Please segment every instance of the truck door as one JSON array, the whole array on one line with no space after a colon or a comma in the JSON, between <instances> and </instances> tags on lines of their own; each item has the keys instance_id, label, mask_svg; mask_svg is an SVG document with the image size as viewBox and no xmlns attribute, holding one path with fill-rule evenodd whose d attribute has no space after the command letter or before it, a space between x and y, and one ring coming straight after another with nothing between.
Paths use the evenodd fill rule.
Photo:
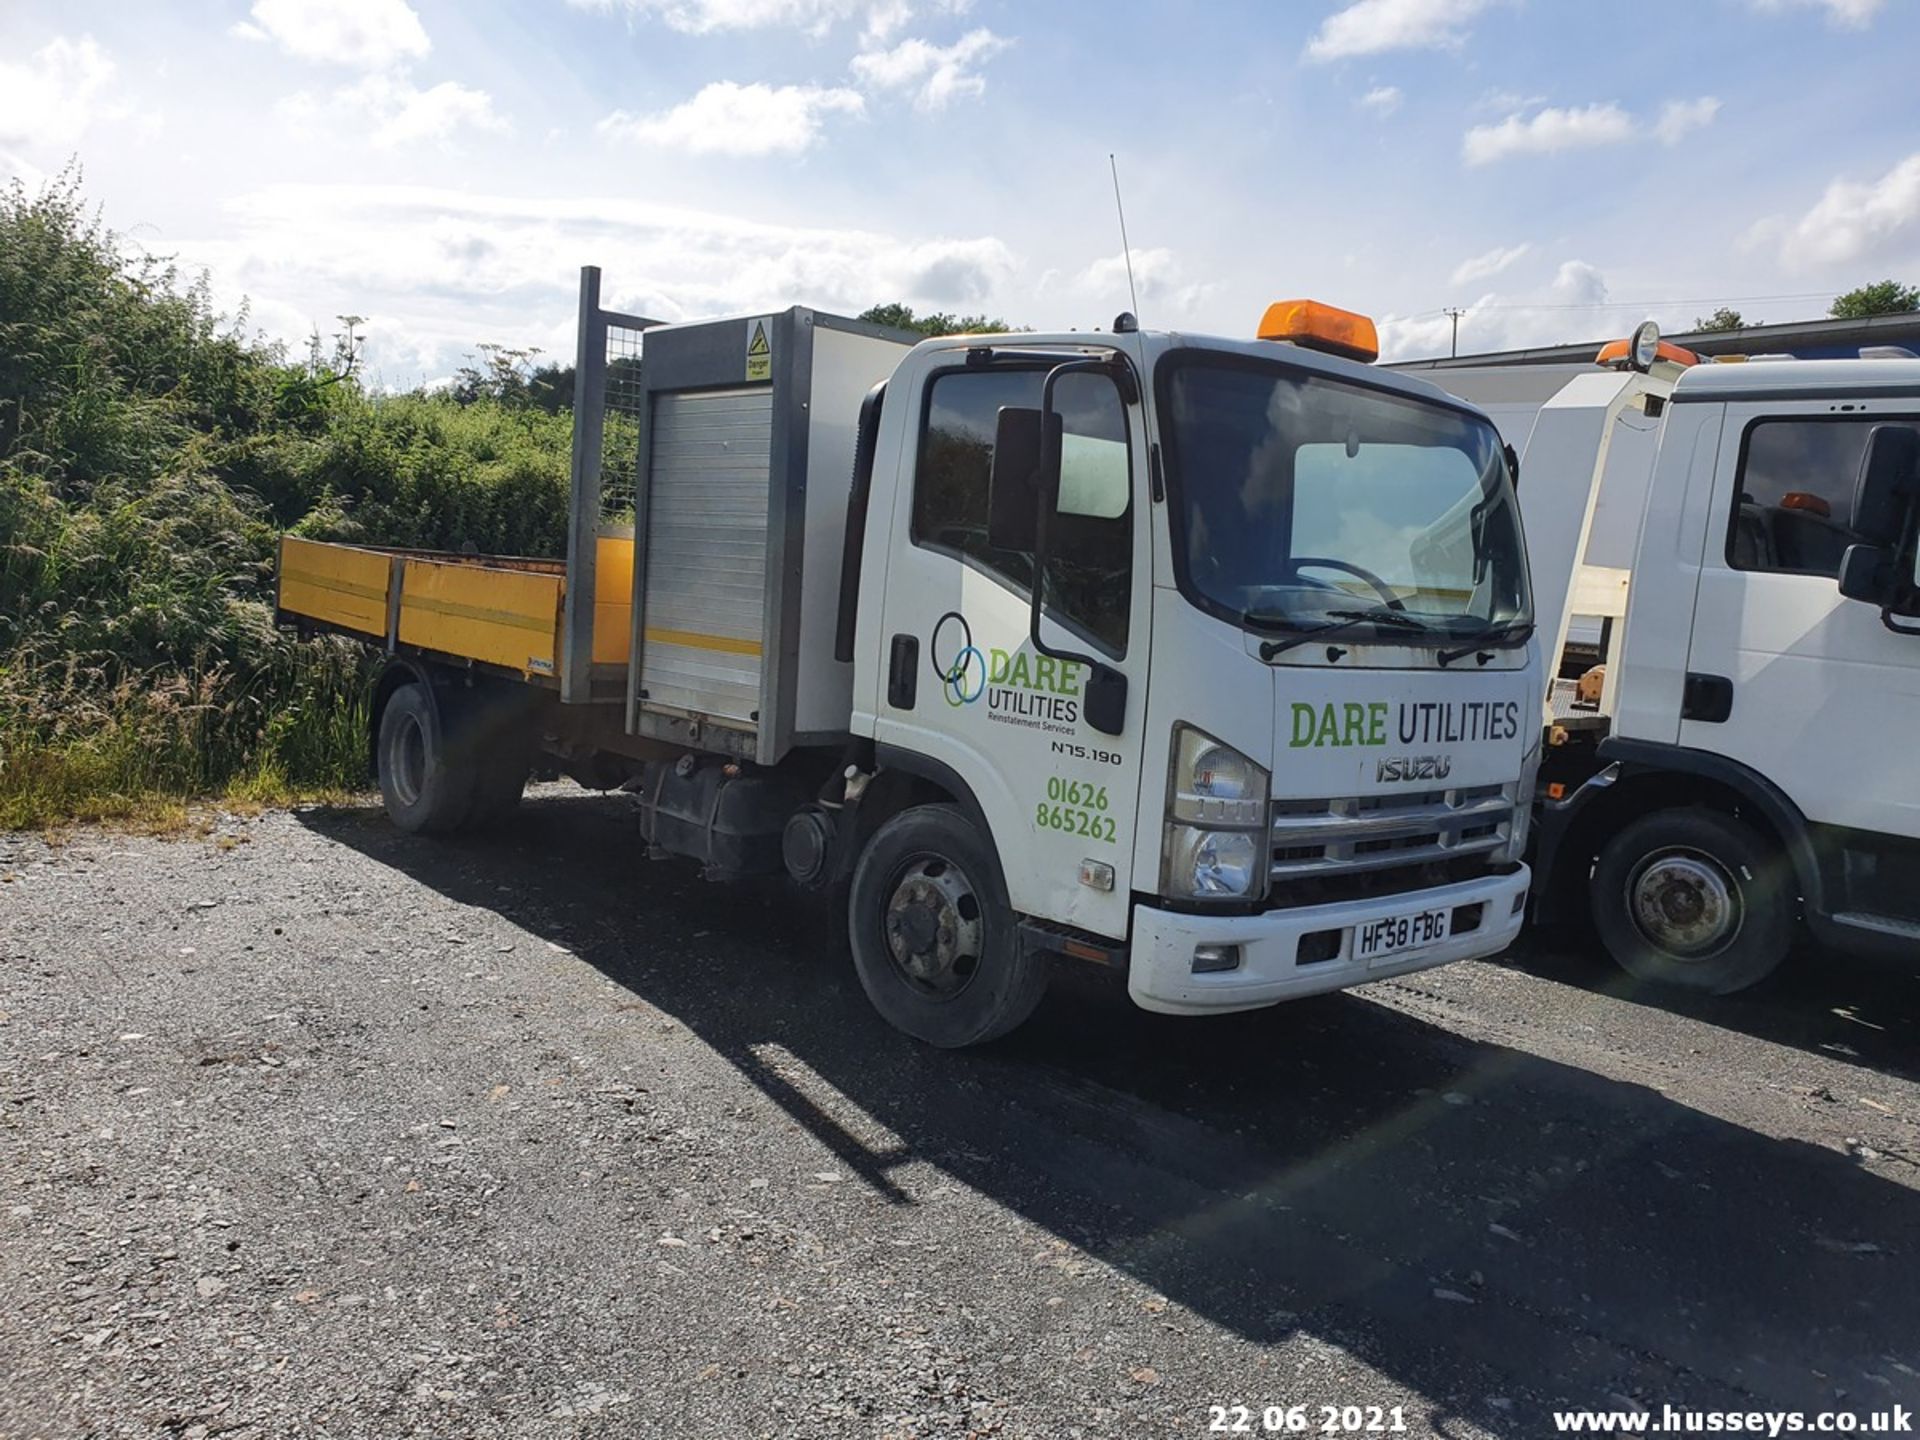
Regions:
<instances>
[{"instance_id":1,"label":"truck door","mask_svg":"<svg viewBox=\"0 0 1920 1440\"><path fill-rule=\"evenodd\" d=\"M989 540L989 485L998 416L1002 407L1037 407L1051 358L999 355L989 365L969 365L959 349L925 369L899 398L909 419L888 546L875 739L937 762L962 780L985 813L1015 910L1119 939L1126 935L1140 774L1152 589L1142 416L1111 377L1097 373L1066 374L1055 385L1055 407L1065 423L1061 513L1071 521L1052 524L1040 635L1049 648L1091 655L1127 677L1127 703L1119 735L1103 734L1086 721L1087 666L1039 654L1028 638L1032 552L996 548Z\"/></svg>"},{"instance_id":2,"label":"truck door","mask_svg":"<svg viewBox=\"0 0 1920 1440\"><path fill-rule=\"evenodd\" d=\"M1854 489L1869 434L1878 423L1920 421L1920 402L1851 402L1844 410L1831 400L1731 404L1726 411L1688 662L1691 702L1682 713L1680 744L1734 758L1771 779L1812 821L1895 835L1920 835L1920 785L1911 762L1911 718L1920 699L1920 640L1886 630L1876 607L1841 597L1835 582L1842 554L1856 538L1850 527Z\"/></svg>"}]
</instances>

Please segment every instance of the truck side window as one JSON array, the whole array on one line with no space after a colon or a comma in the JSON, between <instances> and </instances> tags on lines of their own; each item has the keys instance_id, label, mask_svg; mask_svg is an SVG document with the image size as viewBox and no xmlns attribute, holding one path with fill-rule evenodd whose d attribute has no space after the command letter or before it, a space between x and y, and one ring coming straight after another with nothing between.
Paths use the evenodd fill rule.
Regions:
<instances>
[{"instance_id":1,"label":"truck side window","mask_svg":"<svg viewBox=\"0 0 1920 1440\"><path fill-rule=\"evenodd\" d=\"M1727 560L1734 569L1837 577L1845 548L1859 540L1851 527L1854 488L1870 433L1885 417L1836 419L1803 418L1760 421L1747 428L1737 483L1738 497L1728 539Z\"/></svg>"},{"instance_id":2,"label":"truck side window","mask_svg":"<svg viewBox=\"0 0 1920 1440\"><path fill-rule=\"evenodd\" d=\"M1114 382L1104 375L1075 374L1062 377L1054 391L1064 430L1060 510L1075 517L1072 526L1051 526L1045 600L1046 611L1115 658L1125 653L1131 602L1132 523L1130 454L1125 409ZM993 547L988 541L990 471L999 410L1005 406L1038 407L1045 370L1000 367L940 372L929 385L916 472L911 532L914 544L956 557L1025 592L1032 581L1032 554Z\"/></svg>"}]
</instances>

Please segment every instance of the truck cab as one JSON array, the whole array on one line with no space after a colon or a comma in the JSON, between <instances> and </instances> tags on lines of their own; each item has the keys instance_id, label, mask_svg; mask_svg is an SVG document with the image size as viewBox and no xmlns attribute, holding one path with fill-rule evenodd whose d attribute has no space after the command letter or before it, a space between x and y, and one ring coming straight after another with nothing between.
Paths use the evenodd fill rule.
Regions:
<instances>
[{"instance_id":1,"label":"truck cab","mask_svg":"<svg viewBox=\"0 0 1920 1440\"><path fill-rule=\"evenodd\" d=\"M1364 365L1325 307L1274 307L1252 341L1138 332L1124 318L1112 333L947 338L920 345L887 380L877 423L860 553L852 733L873 739L875 767L916 773L953 796L997 851L1008 905L1044 943L1111 955L1142 1007L1185 1014L1248 1008L1503 949L1519 927L1529 878L1523 863L1539 681L1524 553L1502 446L1487 419L1429 386ZM855 877L854 944L891 942L892 901L864 894ZM931 930L964 930L965 906L942 897ZM892 890L925 893L910 865Z\"/></svg>"},{"instance_id":2,"label":"truck cab","mask_svg":"<svg viewBox=\"0 0 1920 1440\"><path fill-rule=\"evenodd\" d=\"M1585 912L1616 961L1643 979L1720 993L1750 985L1780 964L1803 934L1834 950L1920 958L1920 781L1903 721L1920 698L1920 627L1916 627L1915 534L1920 486L1920 361L1892 359L1699 364L1653 356L1576 378L1535 416L1522 461L1524 507L1542 592L1568 593L1563 638L1592 585L1598 512L1638 510L1634 547L1618 574L1623 624L1589 700L1553 705L1539 829L1539 907L1544 919ZM1622 418L1658 443L1627 475L1610 468L1604 438L1624 433Z\"/></svg>"}]
</instances>

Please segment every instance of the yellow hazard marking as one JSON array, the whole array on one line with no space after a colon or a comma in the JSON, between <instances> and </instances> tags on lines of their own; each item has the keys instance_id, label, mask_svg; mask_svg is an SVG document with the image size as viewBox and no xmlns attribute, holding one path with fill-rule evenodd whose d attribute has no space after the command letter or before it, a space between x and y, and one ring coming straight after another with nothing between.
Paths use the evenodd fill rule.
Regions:
<instances>
[{"instance_id":1,"label":"yellow hazard marking","mask_svg":"<svg viewBox=\"0 0 1920 1440\"><path fill-rule=\"evenodd\" d=\"M407 611L422 611L459 618L529 630L536 634L548 635L552 628L552 619L496 608L478 606L424 596L404 595L402 604Z\"/></svg>"},{"instance_id":2,"label":"yellow hazard marking","mask_svg":"<svg viewBox=\"0 0 1920 1440\"><path fill-rule=\"evenodd\" d=\"M358 584L335 577L301 569L283 566L281 572L283 581L309 585L322 590L385 602L387 595L387 587Z\"/></svg>"},{"instance_id":3,"label":"yellow hazard marking","mask_svg":"<svg viewBox=\"0 0 1920 1440\"><path fill-rule=\"evenodd\" d=\"M750 382L765 381L771 377L771 349L764 319L751 321L745 361L745 379Z\"/></svg>"},{"instance_id":4,"label":"yellow hazard marking","mask_svg":"<svg viewBox=\"0 0 1920 1440\"><path fill-rule=\"evenodd\" d=\"M756 640L717 636L677 630L647 627L644 633L646 641L745 656L760 657L763 652L762 643Z\"/></svg>"}]
</instances>

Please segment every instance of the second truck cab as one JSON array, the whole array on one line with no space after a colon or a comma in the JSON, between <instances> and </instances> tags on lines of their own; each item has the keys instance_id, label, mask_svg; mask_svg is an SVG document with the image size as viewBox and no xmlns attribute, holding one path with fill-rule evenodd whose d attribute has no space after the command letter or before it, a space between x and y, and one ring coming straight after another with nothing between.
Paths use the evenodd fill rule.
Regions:
<instances>
[{"instance_id":1,"label":"second truck cab","mask_svg":"<svg viewBox=\"0 0 1920 1440\"><path fill-rule=\"evenodd\" d=\"M1524 445L1522 494L1549 655L1571 655L1570 634L1599 624L1603 665L1581 697L1572 674L1558 676L1540 811L1537 907L1543 919L1585 914L1615 959L1641 979L1714 992L1737 990L1771 972L1806 934L1824 947L1913 961L1920 956L1920 796L1906 723L1920 695L1920 361L1909 359L1762 360L1713 364L1658 341L1649 323L1631 345L1617 341L1542 406L1512 415L1513 438ZM1435 378L1483 404L1519 390L1524 373L1479 369L1434 372Z\"/></svg>"}]
</instances>

